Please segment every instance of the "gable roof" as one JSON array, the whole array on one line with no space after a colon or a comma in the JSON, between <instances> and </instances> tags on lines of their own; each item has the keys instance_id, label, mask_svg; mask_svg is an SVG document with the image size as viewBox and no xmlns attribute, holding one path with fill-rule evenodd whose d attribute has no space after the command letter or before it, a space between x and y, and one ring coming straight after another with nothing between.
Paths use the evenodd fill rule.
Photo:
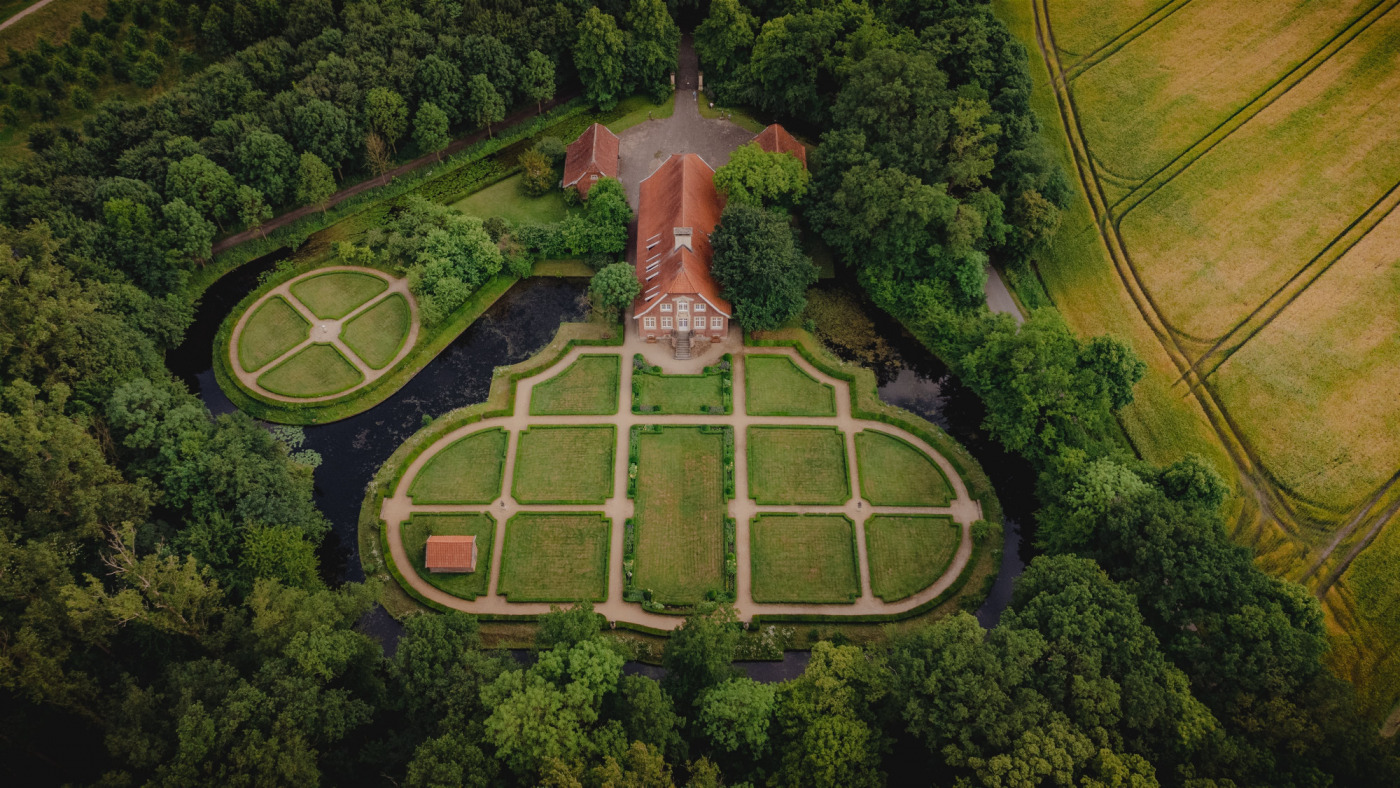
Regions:
<instances>
[{"instance_id":1,"label":"gable roof","mask_svg":"<svg viewBox=\"0 0 1400 788\"><path fill-rule=\"evenodd\" d=\"M442 570L474 571L475 567L475 535L434 535L428 537L426 545L425 568L432 570Z\"/></svg>"},{"instance_id":2,"label":"gable roof","mask_svg":"<svg viewBox=\"0 0 1400 788\"><path fill-rule=\"evenodd\" d=\"M617 178L619 158L619 138L604 126L597 123L590 126L572 143L567 146L563 182L564 187L574 186L589 171L599 171L606 177Z\"/></svg>"},{"instance_id":3,"label":"gable roof","mask_svg":"<svg viewBox=\"0 0 1400 788\"><path fill-rule=\"evenodd\" d=\"M761 131L753 140L766 152L783 152L790 153L801 161L804 167L806 166L806 148L779 124L772 124Z\"/></svg>"},{"instance_id":4,"label":"gable roof","mask_svg":"<svg viewBox=\"0 0 1400 788\"><path fill-rule=\"evenodd\" d=\"M643 291L633 304L633 317L637 318L654 308L667 295L691 295L702 299L726 318L732 315L732 306L720 296L720 288L711 275L712 248L709 238L720 218L724 204L713 184L714 170L696 154L674 154L641 184L637 227L636 272ZM677 243L677 229L689 231L689 245Z\"/></svg>"}]
</instances>

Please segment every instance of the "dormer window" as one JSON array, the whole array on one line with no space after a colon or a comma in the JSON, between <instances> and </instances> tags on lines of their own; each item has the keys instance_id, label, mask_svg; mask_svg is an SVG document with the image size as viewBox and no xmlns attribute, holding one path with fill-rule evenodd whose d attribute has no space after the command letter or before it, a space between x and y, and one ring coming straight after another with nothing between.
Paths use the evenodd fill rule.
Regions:
<instances>
[{"instance_id":1,"label":"dormer window","mask_svg":"<svg viewBox=\"0 0 1400 788\"><path fill-rule=\"evenodd\" d=\"M693 251L693 244L692 240L693 232L693 228L689 227L677 227L673 230L675 241L674 248L684 247Z\"/></svg>"}]
</instances>

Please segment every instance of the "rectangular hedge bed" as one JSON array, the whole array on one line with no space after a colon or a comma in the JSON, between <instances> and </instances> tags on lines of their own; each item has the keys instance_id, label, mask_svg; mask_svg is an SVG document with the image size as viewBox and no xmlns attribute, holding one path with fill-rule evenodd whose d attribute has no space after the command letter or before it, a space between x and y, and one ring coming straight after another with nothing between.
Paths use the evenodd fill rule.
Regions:
<instances>
[{"instance_id":1,"label":"rectangular hedge bed","mask_svg":"<svg viewBox=\"0 0 1400 788\"><path fill-rule=\"evenodd\" d=\"M634 357L634 374L632 384L632 412L642 414L653 413L683 415L710 414L728 414L732 412L731 356L726 354L719 363L707 367L700 374L662 374L659 367L649 366L640 354Z\"/></svg>"},{"instance_id":2,"label":"rectangular hedge bed","mask_svg":"<svg viewBox=\"0 0 1400 788\"><path fill-rule=\"evenodd\" d=\"M844 433L833 427L807 426L785 427L749 426L748 431L748 468L750 497L760 505L841 505L850 499L850 486Z\"/></svg>"},{"instance_id":3,"label":"rectangular hedge bed","mask_svg":"<svg viewBox=\"0 0 1400 788\"><path fill-rule=\"evenodd\" d=\"M756 603L850 604L861 595L855 534L851 520L842 515L761 514L754 519L750 532L751 547L752 595Z\"/></svg>"},{"instance_id":4,"label":"rectangular hedge bed","mask_svg":"<svg viewBox=\"0 0 1400 788\"><path fill-rule=\"evenodd\" d=\"M865 528L873 594L886 602L894 602L905 598L927 587L941 577L951 564L961 540L961 526L950 517L942 515L875 515L866 522Z\"/></svg>"},{"instance_id":5,"label":"rectangular hedge bed","mask_svg":"<svg viewBox=\"0 0 1400 788\"><path fill-rule=\"evenodd\" d=\"M597 513L522 513L510 518L506 527L498 592L513 602L547 602L604 601L607 597L611 521Z\"/></svg>"},{"instance_id":6,"label":"rectangular hedge bed","mask_svg":"<svg viewBox=\"0 0 1400 788\"><path fill-rule=\"evenodd\" d=\"M467 435L437 453L420 469L409 490L409 495L415 504L479 504L490 503L500 495L508 436L505 430L498 428L485 430Z\"/></svg>"},{"instance_id":7,"label":"rectangular hedge bed","mask_svg":"<svg viewBox=\"0 0 1400 788\"><path fill-rule=\"evenodd\" d=\"M553 377L536 385L531 392L530 415L615 415L618 410L620 370L620 357L616 355L587 354L580 356L567 368Z\"/></svg>"},{"instance_id":8,"label":"rectangular hedge bed","mask_svg":"<svg viewBox=\"0 0 1400 788\"><path fill-rule=\"evenodd\" d=\"M470 600L487 593L491 571L491 561L496 522L489 513L472 514L415 514L401 526L403 545L414 570L422 578L438 589L458 597ZM478 552L476 571L469 573L433 573L424 568L427 538L431 535L475 535Z\"/></svg>"},{"instance_id":9,"label":"rectangular hedge bed","mask_svg":"<svg viewBox=\"0 0 1400 788\"><path fill-rule=\"evenodd\" d=\"M521 504L603 504L612 494L616 428L611 425L583 426L543 426L535 425L519 434L511 495Z\"/></svg>"},{"instance_id":10,"label":"rectangular hedge bed","mask_svg":"<svg viewBox=\"0 0 1400 788\"><path fill-rule=\"evenodd\" d=\"M829 417L836 415L835 395L833 387L812 377L798 366L787 355L767 354L749 354L744 359L746 410L749 415L770 416L806 416Z\"/></svg>"},{"instance_id":11,"label":"rectangular hedge bed","mask_svg":"<svg viewBox=\"0 0 1400 788\"><path fill-rule=\"evenodd\" d=\"M655 603L674 606L692 605L703 601L708 593L724 593L724 525L726 518L726 489L724 467L725 430L696 427L637 428L634 454L628 466L635 469L635 570L632 580L632 588L652 591Z\"/></svg>"}]
</instances>

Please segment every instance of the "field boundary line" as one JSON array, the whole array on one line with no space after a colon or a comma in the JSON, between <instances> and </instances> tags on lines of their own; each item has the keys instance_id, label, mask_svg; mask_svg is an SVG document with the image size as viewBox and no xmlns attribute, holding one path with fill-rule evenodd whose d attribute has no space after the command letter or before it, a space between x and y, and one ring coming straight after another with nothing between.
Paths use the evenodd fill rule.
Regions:
<instances>
[{"instance_id":1,"label":"field boundary line","mask_svg":"<svg viewBox=\"0 0 1400 788\"><path fill-rule=\"evenodd\" d=\"M1078 60L1065 71L1064 80L1072 81L1086 71L1111 57L1134 40L1193 1L1191 0L1170 0L1110 40ZM1046 14L1049 21L1049 10L1047 6ZM1112 51L1104 52L1111 47Z\"/></svg>"},{"instance_id":2,"label":"field boundary line","mask_svg":"<svg viewBox=\"0 0 1400 788\"><path fill-rule=\"evenodd\" d=\"M1072 94L1063 78L1063 67L1055 53L1054 35L1049 20L1047 0L1032 0L1037 44L1049 72L1062 124L1069 142L1074 166L1104 244L1120 280L1141 316L1156 336L1162 348L1188 382L1186 395L1194 397L1239 472L1241 483L1257 500L1263 517L1273 520L1288 536L1305 544L1294 521L1279 517L1275 511L1280 508L1293 515L1292 506L1268 482L1269 477L1261 473L1262 464L1240 430L1207 387L1190 387L1190 361L1180 344L1179 337L1184 336L1164 318L1132 262L1117 226L1110 220L1102 188L1095 173Z\"/></svg>"},{"instance_id":3,"label":"field boundary line","mask_svg":"<svg viewBox=\"0 0 1400 788\"><path fill-rule=\"evenodd\" d=\"M1342 49L1392 10L1400 0L1379 0L1376 4L1335 34L1309 56L1292 68L1252 100L1238 109L1203 137L1142 181L1140 185L1108 207L1117 225L1130 212L1251 120L1289 92Z\"/></svg>"},{"instance_id":4,"label":"field boundary line","mask_svg":"<svg viewBox=\"0 0 1400 788\"><path fill-rule=\"evenodd\" d=\"M1239 322L1217 340L1192 365L1192 371L1201 385L1225 364L1231 357L1268 326L1311 287L1319 279L1400 207L1400 181L1397 181L1359 216L1350 223L1320 251ZM1247 331L1246 335L1231 347L1225 348L1242 331ZM1264 315L1261 321L1250 323L1259 315ZM1361 232L1352 232L1359 227Z\"/></svg>"}]
</instances>

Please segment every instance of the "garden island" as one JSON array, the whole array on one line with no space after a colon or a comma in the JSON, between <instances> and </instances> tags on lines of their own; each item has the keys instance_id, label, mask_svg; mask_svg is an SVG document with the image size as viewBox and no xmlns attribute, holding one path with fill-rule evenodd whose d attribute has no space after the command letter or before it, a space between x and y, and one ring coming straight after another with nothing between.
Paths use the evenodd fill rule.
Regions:
<instances>
[{"instance_id":1,"label":"garden island","mask_svg":"<svg viewBox=\"0 0 1400 788\"><path fill-rule=\"evenodd\" d=\"M691 788L1400 785L1400 583L1392 558L1397 547L1395 243L1400 29L1393 2L1184 0L289 0L14 0L0 12L0 580L0 776L13 785L353 785Z\"/></svg>"}]
</instances>

